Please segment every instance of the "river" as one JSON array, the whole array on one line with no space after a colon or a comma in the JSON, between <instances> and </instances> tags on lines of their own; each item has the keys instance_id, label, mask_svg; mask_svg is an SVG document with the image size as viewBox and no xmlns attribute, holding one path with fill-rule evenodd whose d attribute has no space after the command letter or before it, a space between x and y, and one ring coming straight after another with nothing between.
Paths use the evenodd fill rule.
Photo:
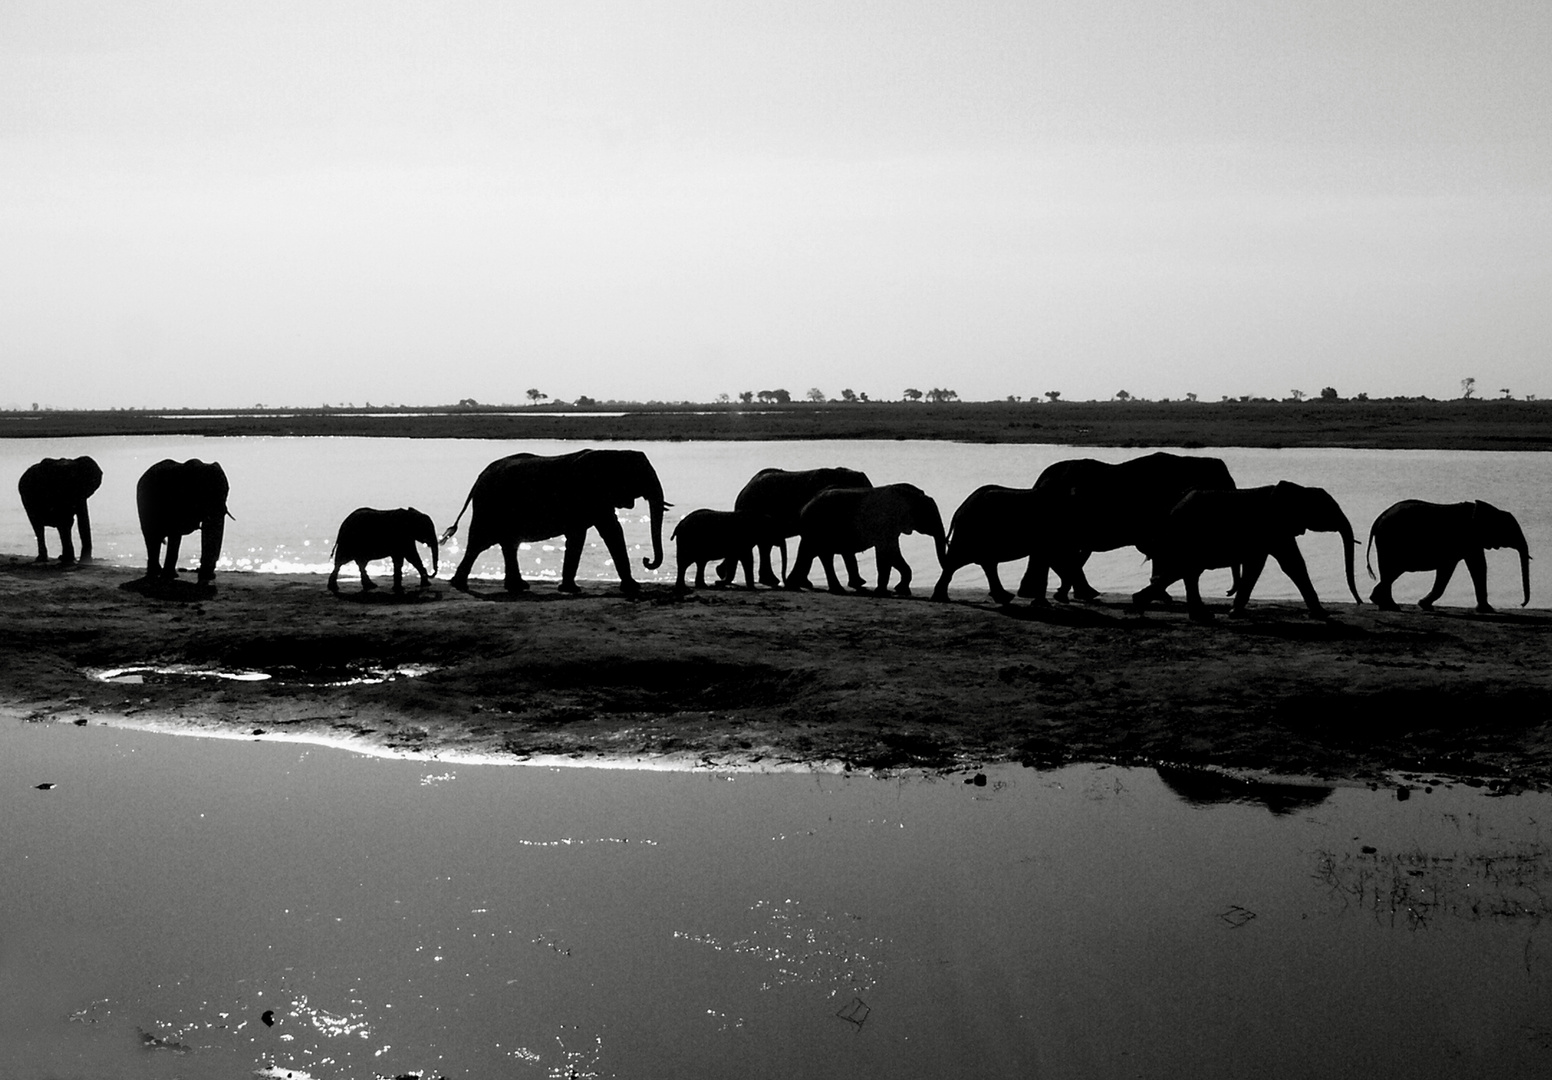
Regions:
<instances>
[{"instance_id":1,"label":"river","mask_svg":"<svg viewBox=\"0 0 1552 1080\"><path fill-rule=\"evenodd\" d=\"M135 480L155 460L197 457L222 463L232 488L224 554L218 570L327 573L336 526L355 507L415 506L431 515L440 531L452 522L480 470L493 459L520 451L558 455L582 445L555 441L422 440L390 438L253 438L114 437L47 440L0 440L0 475L14 478L39 457L92 455L104 469L104 485L90 503L97 558L129 567L145 565L134 505ZM673 507L665 527L666 563L655 573L640 568L651 547L644 504L621 513L639 579L673 582L676 565L667 535L679 517L698 507L729 508L748 477L765 466L801 469L840 464L864 470L876 484L909 481L936 498L946 523L963 498L983 483L1028 486L1049 463L1076 456L1117 462L1148 451L1137 449L880 440L876 441L676 442L634 444L653 460ZM1362 543L1374 518L1390 504L1407 497L1447 503L1481 498L1517 515L1535 556L1552 553L1552 497L1547 455L1525 452L1229 448L1181 452L1223 457L1242 488L1288 480L1327 488L1345 509ZM1300 542L1317 589L1329 602L1347 600L1339 541L1334 534L1307 534ZM1130 594L1147 582L1148 567L1133 548L1093 556L1088 576L1101 591ZM1513 551L1489 552L1489 592L1498 607L1519 606L1519 563ZM541 582L559 579L561 546L559 541L523 545L522 573ZM32 554L36 548L18 499L0 518L0 553ZM930 541L912 535L901 546L924 594L938 574ZM578 577L612 582L615 572L595 532L591 534ZM1552 558L1532 561L1532 606L1552 605ZM1261 598L1297 598L1297 591L1273 564L1256 587ZM1405 575L1395 589L1398 602L1414 601L1430 588L1433 575ZM1441 603L1466 607L1474 602L1468 575L1461 567ZM984 578L969 566L956 575L954 586L968 595L984 594ZM493 548L476 564L476 576L499 577L500 554ZM444 564L462 556L456 536L443 554ZM1360 551L1357 572L1362 596L1369 590ZM185 566L197 559L197 545L185 545ZM1022 568L1007 568L1003 580L1015 582Z\"/></svg>"}]
</instances>

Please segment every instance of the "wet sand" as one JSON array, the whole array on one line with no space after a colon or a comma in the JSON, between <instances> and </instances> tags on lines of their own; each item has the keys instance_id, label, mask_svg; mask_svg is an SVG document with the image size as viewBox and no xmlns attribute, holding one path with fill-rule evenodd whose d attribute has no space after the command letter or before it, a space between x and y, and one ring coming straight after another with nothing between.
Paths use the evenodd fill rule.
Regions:
<instances>
[{"instance_id":1,"label":"wet sand","mask_svg":"<svg viewBox=\"0 0 1552 1080\"><path fill-rule=\"evenodd\" d=\"M1180 605L1138 617L1116 595L1096 604L998 610L979 587L965 587L952 602L776 591L708 590L681 595L650 585L633 601L603 581L569 597L542 583L519 599L484 581L466 596L438 581L427 591L328 594L322 576L223 573L211 589L184 581L150 592L135 583L135 569L97 564L67 570L0 555L0 713L41 721L103 724L243 737L317 740L380 753L497 760L790 769L948 769L1000 762L1186 764L1253 773L1378 782L1390 776L1470 778L1511 789L1552 785L1552 613L1535 609L1480 616L1463 610L1385 612L1333 602L1330 622L1311 621L1297 602L1253 602L1248 617L1195 626ZM179 666L173 673L130 672L130 681L101 681L104 670ZM216 671L268 673L262 682L216 678Z\"/></svg>"}]
</instances>

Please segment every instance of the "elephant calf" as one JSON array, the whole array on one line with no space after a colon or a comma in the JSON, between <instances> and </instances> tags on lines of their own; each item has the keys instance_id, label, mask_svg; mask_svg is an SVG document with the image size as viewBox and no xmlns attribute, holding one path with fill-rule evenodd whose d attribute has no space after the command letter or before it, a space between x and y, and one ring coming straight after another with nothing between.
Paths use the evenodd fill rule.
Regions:
<instances>
[{"instance_id":1,"label":"elephant calf","mask_svg":"<svg viewBox=\"0 0 1552 1080\"><path fill-rule=\"evenodd\" d=\"M437 571L438 544L435 528L429 516L413 508L387 510L360 508L348 515L340 526L333 552L335 565L326 585L331 592L338 592L337 580L342 564L355 561L359 569L363 591L377 588L367 575L366 564L375 559L390 558L393 564L394 592L402 592L402 567L406 559L420 574L420 587L425 588ZM433 569L429 576L417 550L416 543L425 544L431 551Z\"/></svg>"},{"instance_id":2,"label":"elephant calf","mask_svg":"<svg viewBox=\"0 0 1552 1080\"><path fill-rule=\"evenodd\" d=\"M1442 504L1406 499L1384 510L1370 528L1369 553L1377 552L1379 567L1378 583L1370 599L1383 610L1398 610L1390 589L1402 572L1434 570L1436 574L1434 586L1418 603L1421 608L1428 611L1444 592L1456 566L1464 560L1474 585L1477 612L1486 613L1493 611L1487 600L1485 549L1512 548L1520 557L1525 606L1530 596L1528 543L1514 515L1483 501ZM1376 576L1366 554L1366 564L1371 578Z\"/></svg>"},{"instance_id":3,"label":"elephant calf","mask_svg":"<svg viewBox=\"0 0 1552 1080\"><path fill-rule=\"evenodd\" d=\"M933 537L940 565L945 557L945 531L936 502L914 485L902 483L870 488L832 488L818 493L800 513L800 546L791 572L786 579L787 589L811 588L807 574L815 558L822 559L831 593L845 593L833 566L834 555L854 555L871 547L875 550L879 578L876 592L886 594L891 571L898 570L901 578L894 591L902 597L910 593L911 570L900 553L899 536L917 531Z\"/></svg>"},{"instance_id":4,"label":"elephant calf","mask_svg":"<svg viewBox=\"0 0 1552 1080\"><path fill-rule=\"evenodd\" d=\"M695 568L695 588L705 588L704 571L707 562L713 560L734 560L743 567L746 587L754 590L754 550L757 546L780 547L783 576L787 570L787 543L776 522L767 515L750 511L697 509L684 517L678 524L670 538L676 542L678 577L676 588L686 589L685 574L692 564Z\"/></svg>"}]
</instances>

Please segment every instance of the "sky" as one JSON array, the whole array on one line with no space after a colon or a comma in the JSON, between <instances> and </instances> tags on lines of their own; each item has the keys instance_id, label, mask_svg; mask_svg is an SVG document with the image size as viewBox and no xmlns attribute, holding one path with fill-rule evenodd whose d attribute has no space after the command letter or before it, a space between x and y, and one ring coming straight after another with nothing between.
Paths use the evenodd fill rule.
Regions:
<instances>
[{"instance_id":1,"label":"sky","mask_svg":"<svg viewBox=\"0 0 1552 1080\"><path fill-rule=\"evenodd\" d=\"M1552 10L1547 0L1167 0L887 0L664 0L273 2L6 0L0 17L0 407L187 407L524 401L530 387L557 399L702 400L771 388L898 399L904 387L951 387L966 401L1061 392L1066 399L1310 394L1458 396L1468 376L1483 396L1552 396Z\"/></svg>"}]
</instances>

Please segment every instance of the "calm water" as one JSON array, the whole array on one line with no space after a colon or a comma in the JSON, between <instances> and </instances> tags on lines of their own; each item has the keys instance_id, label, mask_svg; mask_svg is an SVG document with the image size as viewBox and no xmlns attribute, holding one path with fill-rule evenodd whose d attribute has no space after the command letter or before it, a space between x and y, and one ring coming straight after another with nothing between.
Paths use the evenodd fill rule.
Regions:
<instances>
[{"instance_id":1,"label":"calm water","mask_svg":"<svg viewBox=\"0 0 1552 1080\"><path fill-rule=\"evenodd\" d=\"M454 1077L697 1077L1544 1076L1552 1074L1552 884L1546 796L1490 798L1468 789L1277 791L1230 800L1149 769L989 770L987 782L561 770L367 759L340 751L4 722L0 740L0 1074L17 1080L269 1076L339 1080L410 1073Z\"/></svg>"},{"instance_id":2,"label":"calm water","mask_svg":"<svg viewBox=\"0 0 1552 1080\"><path fill-rule=\"evenodd\" d=\"M513 452L564 453L585 444L540 440L514 441L326 438L100 438L53 440L0 440L0 477L15 477L40 457L92 455L105 470L104 486L91 503L97 557L135 567L145 564L134 508L134 484L145 468L161 458L219 460L231 480L230 521L221 569L328 572L329 554L339 522L356 506L417 506L444 529L458 512L478 472L491 460ZM767 466L797 469L842 464L866 470L875 483L913 481L937 499L946 521L968 493L986 482L1027 487L1049 463L1080 455L1119 462L1146 450L896 441L820 441L759 443L677 442L635 444L652 458L673 507L665 527L666 563L656 573L641 570L639 558L651 550L644 504L622 512L638 578L672 582L676 566L667 535L680 516L698 507L728 508L751 474ZM1482 498L1518 515L1532 550L1532 606L1552 606L1552 483L1547 454L1507 452L1233 449L1201 451L1225 458L1241 487L1287 480L1326 487L1344 507L1362 542L1375 516L1404 497L1446 502ZM1300 540L1318 590L1329 601L1345 599L1340 544L1335 534L1315 534ZM1147 566L1132 548L1094 556L1088 576L1103 591L1131 593L1147 582ZM1500 608L1519 605L1519 566L1513 551L1489 552L1489 594ZM35 541L15 497L0 518L0 552L32 553ZM560 544L536 543L522 551L523 575L541 580L559 578ZM938 577L932 544L919 537L907 537L903 549L924 594ZM596 534L591 534L580 577L615 581L614 569ZM1296 591L1274 564L1257 587L1257 596L1295 598ZM1403 576L1395 592L1401 602L1417 599L1431 587L1431 574ZM1474 603L1468 576L1461 567L1442 603L1465 606ZM974 596L984 594L984 577L974 567L961 570L954 583ZM500 577L499 552L492 548L477 565L476 575ZM444 563L462 557L456 537L444 553ZM1359 556L1357 570L1361 596L1370 586ZM1004 568L1004 582L1016 582L1021 566ZM192 565L198 548L185 545L186 565Z\"/></svg>"}]
</instances>

